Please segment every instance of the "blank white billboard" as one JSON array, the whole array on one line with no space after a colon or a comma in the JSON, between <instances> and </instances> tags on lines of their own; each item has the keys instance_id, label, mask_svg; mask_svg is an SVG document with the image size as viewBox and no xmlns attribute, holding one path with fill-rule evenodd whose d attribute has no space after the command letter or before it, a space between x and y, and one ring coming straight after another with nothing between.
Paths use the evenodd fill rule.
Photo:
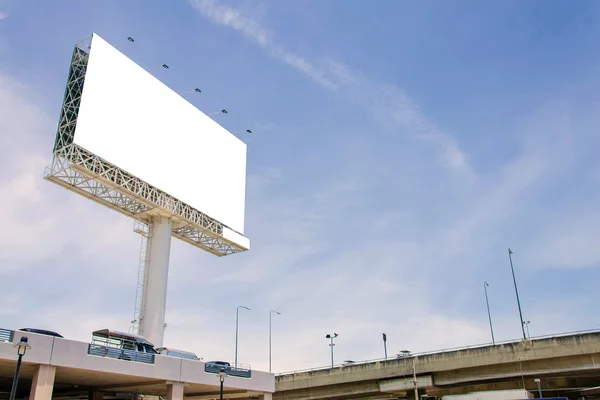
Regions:
<instances>
[{"instance_id":1,"label":"blank white billboard","mask_svg":"<svg viewBox=\"0 0 600 400\"><path fill-rule=\"evenodd\" d=\"M246 162L247 145L94 33L92 41L74 138L74 143L167 193L235 230L243 235L244 229Z\"/></svg>"}]
</instances>

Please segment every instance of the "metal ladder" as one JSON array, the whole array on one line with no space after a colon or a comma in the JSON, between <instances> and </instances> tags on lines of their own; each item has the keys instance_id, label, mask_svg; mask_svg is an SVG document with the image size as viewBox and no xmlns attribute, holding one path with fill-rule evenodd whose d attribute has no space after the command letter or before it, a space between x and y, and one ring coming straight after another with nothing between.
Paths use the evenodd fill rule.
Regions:
<instances>
[{"instance_id":1,"label":"metal ladder","mask_svg":"<svg viewBox=\"0 0 600 400\"><path fill-rule=\"evenodd\" d=\"M135 334L140 334L140 328L143 317L143 301L144 289L146 282L146 273L149 262L149 251L151 239L151 235L150 231L151 225L135 220L134 223L133 231L141 235L142 237L140 250L140 254L136 292L134 311L134 316L129 329L129 332Z\"/></svg>"}]
</instances>

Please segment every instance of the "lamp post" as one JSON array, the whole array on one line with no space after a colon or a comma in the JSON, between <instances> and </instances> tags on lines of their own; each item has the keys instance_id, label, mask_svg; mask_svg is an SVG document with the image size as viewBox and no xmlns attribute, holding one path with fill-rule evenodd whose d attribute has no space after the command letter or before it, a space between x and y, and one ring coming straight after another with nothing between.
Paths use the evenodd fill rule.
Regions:
<instances>
[{"instance_id":1,"label":"lamp post","mask_svg":"<svg viewBox=\"0 0 600 400\"><path fill-rule=\"evenodd\" d=\"M220 400L223 400L223 389L224 381L226 374L225 368L221 368L218 375L220 380Z\"/></svg>"},{"instance_id":2,"label":"lamp post","mask_svg":"<svg viewBox=\"0 0 600 400\"><path fill-rule=\"evenodd\" d=\"M541 385L541 380L538 378L534 379L534 380L536 383L538 388L539 398L543 398L542 394Z\"/></svg>"},{"instance_id":3,"label":"lamp post","mask_svg":"<svg viewBox=\"0 0 600 400\"><path fill-rule=\"evenodd\" d=\"M495 342L493 328L491 315L489 303L487 291L487 287L490 285L485 281L484 282L484 289L486 301L488 315L490 328L491 332L492 342L495 346Z\"/></svg>"},{"instance_id":4,"label":"lamp post","mask_svg":"<svg viewBox=\"0 0 600 400\"><path fill-rule=\"evenodd\" d=\"M384 332L382 335L384 347L384 352L385 358L387 361L387 336Z\"/></svg>"},{"instance_id":5,"label":"lamp post","mask_svg":"<svg viewBox=\"0 0 600 400\"><path fill-rule=\"evenodd\" d=\"M237 370L238 350L238 334L239 328L238 330L239 324L238 325L239 317L239 309L242 308L248 310L250 310L250 308L245 306L237 306L236 313L236 326L235 345L235 361L234 365Z\"/></svg>"},{"instance_id":6,"label":"lamp post","mask_svg":"<svg viewBox=\"0 0 600 400\"><path fill-rule=\"evenodd\" d=\"M527 337L530 341L531 338L528 326L531 322L531 321L527 320L529 321L524 321L523 324L525 327L526 329Z\"/></svg>"},{"instance_id":7,"label":"lamp post","mask_svg":"<svg viewBox=\"0 0 600 400\"><path fill-rule=\"evenodd\" d=\"M333 368L334 364L334 346L335 346L334 342L334 338L338 337L338 334L336 333L332 333L334 334L327 334L325 338L330 339L330 343L329 345L331 349L331 368Z\"/></svg>"},{"instance_id":8,"label":"lamp post","mask_svg":"<svg viewBox=\"0 0 600 400\"><path fill-rule=\"evenodd\" d=\"M32 347L28 345L28 338L23 335L19 343L15 344L13 347L17 348L18 359L17 361L15 373L13 381L9 400L13 400L15 399L18 381L22 359L26 351Z\"/></svg>"},{"instance_id":9,"label":"lamp post","mask_svg":"<svg viewBox=\"0 0 600 400\"><path fill-rule=\"evenodd\" d=\"M514 270L512 259L512 256L513 252L509 247L508 252L511 268L513 279L515 290L517 301L520 317L521 326L522 330L523 338L524 340L528 340L527 339L525 332L524 322L520 303L519 297L516 280Z\"/></svg>"},{"instance_id":10,"label":"lamp post","mask_svg":"<svg viewBox=\"0 0 600 400\"><path fill-rule=\"evenodd\" d=\"M271 343L272 333L272 317L273 313L276 313L277 315L281 315L281 313L275 310L270 310L269 321L269 372L271 372L271 368L272 364L271 359L272 361L271 353L272 355L272 347Z\"/></svg>"}]
</instances>

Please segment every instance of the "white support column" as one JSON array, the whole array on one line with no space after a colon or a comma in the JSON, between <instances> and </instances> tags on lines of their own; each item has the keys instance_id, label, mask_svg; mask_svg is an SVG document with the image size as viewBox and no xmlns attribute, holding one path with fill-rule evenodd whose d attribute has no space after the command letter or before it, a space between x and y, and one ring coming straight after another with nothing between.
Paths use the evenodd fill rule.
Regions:
<instances>
[{"instance_id":1,"label":"white support column","mask_svg":"<svg viewBox=\"0 0 600 400\"><path fill-rule=\"evenodd\" d=\"M157 347L163 346L168 273L172 228L172 222L169 218L163 217L157 217L153 219L151 229L151 239L149 253L149 262L147 268L145 286L143 291L140 333L142 335Z\"/></svg>"},{"instance_id":2,"label":"white support column","mask_svg":"<svg viewBox=\"0 0 600 400\"><path fill-rule=\"evenodd\" d=\"M259 400L272 400L272 393L263 393L258 396Z\"/></svg>"},{"instance_id":3,"label":"white support column","mask_svg":"<svg viewBox=\"0 0 600 400\"><path fill-rule=\"evenodd\" d=\"M52 396L56 369L56 367L48 365L39 365L36 369L34 373L29 399L32 400L51 400Z\"/></svg>"},{"instance_id":4,"label":"white support column","mask_svg":"<svg viewBox=\"0 0 600 400\"><path fill-rule=\"evenodd\" d=\"M167 385L167 400L183 400L184 390L184 384L181 382L172 382Z\"/></svg>"}]
</instances>

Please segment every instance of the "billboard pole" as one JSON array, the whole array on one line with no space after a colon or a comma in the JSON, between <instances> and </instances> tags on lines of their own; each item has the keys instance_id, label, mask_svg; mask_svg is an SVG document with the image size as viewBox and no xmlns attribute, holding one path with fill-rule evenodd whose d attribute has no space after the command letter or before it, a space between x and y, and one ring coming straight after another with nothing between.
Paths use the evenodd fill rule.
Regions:
<instances>
[{"instance_id":1,"label":"billboard pole","mask_svg":"<svg viewBox=\"0 0 600 400\"><path fill-rule=\"evenodd\" d=\"M152 219L150 235L152 239L150 243L149 253L148 268L145 275L146 279L145 286L143 291L142 308L142 317L140 323L140 335L142 335L156 347L162 347L164 334L168 271L172 230L172 222L170 218L159 216Z\"/></svg>"}]
</instances>

